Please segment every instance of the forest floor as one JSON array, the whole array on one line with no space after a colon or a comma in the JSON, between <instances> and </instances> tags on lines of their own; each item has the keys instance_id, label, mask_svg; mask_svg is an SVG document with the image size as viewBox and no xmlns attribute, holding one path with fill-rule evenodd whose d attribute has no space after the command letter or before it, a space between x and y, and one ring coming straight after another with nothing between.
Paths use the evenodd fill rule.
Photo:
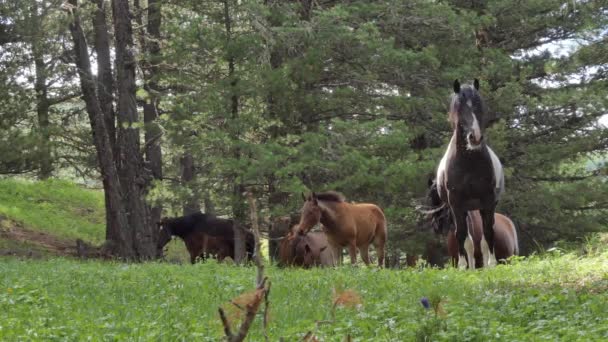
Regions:
<instances>
[{"instance_id":1,"label":"forest floor","mask_svg":"<svg viewBox=\"0 0 608 342\"><path fill-rule=\"evenodd\" d=\"M224 335L217 308L223 306L233 324L244 316L231 301L242 304L247 301L255 276L255 268L211 262L179 265L165 262L130 264L108 261L76 259L76 238L82 238L86 243L99 244L103 239L103 196L99 191L87 190L66 182L34 182L0 180L0 340L184 340L217 341ZM398 270L383 270L364 266L306 270L282 269L269 265L266 270L273 287L270 293L269 341L299 341L310 330L320 341L342 341L348 334L356 341L380 340L385 341L607 341L608 334L608 237L599 237L584 247L585 253L556 251L513 260L512 264L486 270L466 271L420 267ZM169 261L186 260L182 241L173 241ZM264 332L259 316L254 322L248 341L264 341ZM420 301L429 302L428 310Z\"/></svg>"}]
</instances>

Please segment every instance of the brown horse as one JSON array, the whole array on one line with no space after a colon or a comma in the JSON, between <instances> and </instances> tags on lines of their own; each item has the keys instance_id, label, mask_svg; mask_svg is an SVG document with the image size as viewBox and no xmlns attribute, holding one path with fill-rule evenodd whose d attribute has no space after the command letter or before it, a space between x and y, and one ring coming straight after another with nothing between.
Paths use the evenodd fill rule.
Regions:
<instances>
[{"instance_id":1,"label":"brown horse","mask_svg":"<svg viewBox=\"0 0 608 342\"><path fill-rule=\"evenodd\" d=\"M329 244L326 234L322 232L310 232L305 235L301 235L297 234L297 226L296 224L281 241L279 248L279 266L300 266L307 268L314 266L335 266L337 261L332 248L328 248Z\"/></svg>"},{"instance_id":2,"label":"brown horse","mask_svg":"<svg viewBox=\"0 0 608 342\"><path fill-rule=\"evenodd\" d=\"M519 254L519 249L516 229L514 223L507 217L499 213L495 213L494 237L495 249L495 256L498 261L503 262L510 257ZM468 231L472 238L474 245L474 266L469 268L479 268L483 267L483 259L481 249L481 243L483 235L483 230L482 219L478 210L473 211L469 211L467 219ZM447 245L448 253L451 257L454 264L458 261L458 247L455 230L453 226L448 230ZM469 265L473 264L471 259L468 260Z\"/></svg>"},{"instance_id":3,"label":"brown horse","mask_svg":"<svg viewBox=\"0 0 608 342\"><path fill-rule=\"evenodd\" d=\"M381 268L384 264L384 249L387 237L387 225L383 211L377 205L365 203L352 204L346 202L344 196L337 192L331 191L318 194L313 193L304 199L305 203L301 211L301 216L299 226L299 234L306 234L315 224L322 223L324 231L327 235L329 243L336 251L344 247L348 249L352 265L356 264L358 248L365 263L369 265L370 261L368 253L370 244L374 244L378 257L378 264Z\"/></svg>"}]
</instances>

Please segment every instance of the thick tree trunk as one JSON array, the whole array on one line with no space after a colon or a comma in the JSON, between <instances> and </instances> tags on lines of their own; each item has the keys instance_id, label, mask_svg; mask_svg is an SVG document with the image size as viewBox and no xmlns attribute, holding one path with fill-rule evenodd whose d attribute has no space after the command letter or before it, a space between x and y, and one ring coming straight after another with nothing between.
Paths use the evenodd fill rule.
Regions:
<instances>
[{"instance_id":1,"label":"thick tree trunk","mask_svg":"<svg viewBox=\"0 0 608 342\"><path fill-rule=\"evenodd\" d=\"M115 159L118 155L116 143L116 135L115 116L113 104L113 78L110 53L110 41L104 0L91 0L97 7L93 17L94 39L94 46L97 56L97 96L103 114L110 145ZM112 220L113 216L106 215L106 240L112 240L119 234L113 230L118 226ZM104 191L106 212L109 210L110 201L108 193ZM106 179L104 179L104 189L107 188Z\"/></svg>"},{"instance_id":2,"label":"thick tree trunk","mask_svg":"<svg viewBox=\"0 0 608 342\"><path fill-rule=\"evenodd\" d=\"M76 13L77 0L70 0L70 4L74 7L72 14L72 21L69 26L74 43L75 60L79 75L82 92L91 126L105 192L106 194L107 206L106 216L112 216L107 221L113 224L107 227L107 231L114 233L107 240L110 251L113 254L126 259L130 259L134 257L132 246L127 243L128 222L126 212L123 205L120 183L108 134L105 124L104 116L97 96L95 84L91 69L86 39L80 23L80 19Z\"/></svg>"},{"instance_id":3,"label":"thick tree trunk","mask_svg":"<svg viewBox=\"0 0 608 342\"><path fill-rule=\"evenodd\" d=\"M133 34L128 0L112 0L114 24L116 60L116 79L118 99L118 143L120 147L119 170L121 174L122 186L127 207L130 230L131 235L130 240L138 258L142 260L156 257L157 251L154 236L153 222L150 222L147 207L144 200L145 189L148 182L148 177L145 173L143 160L140 150L139 130L136 126L139 122L138 117L135 93L136 92L135 77L136 59L135 61Z\"/></svg>"}]
</instances>

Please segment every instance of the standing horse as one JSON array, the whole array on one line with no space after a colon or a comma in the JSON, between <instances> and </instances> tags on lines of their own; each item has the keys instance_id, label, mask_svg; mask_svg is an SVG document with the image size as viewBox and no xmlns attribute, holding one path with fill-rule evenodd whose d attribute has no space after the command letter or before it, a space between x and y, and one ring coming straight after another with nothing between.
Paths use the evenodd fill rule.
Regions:
<instances>
[{"instance_id":1,"label":"standing horse","mask_svg":"<svg viewBox=\"0 0 608 342\"><path fill-rule=\"evenodd\" d=\"M314 266L336 266L337 259L332 248L328 248L329 244L326 234L322 232L310 232L305 235L301 235L297 234L298 225L295 225L281 241L279 248L279 266L300 266L307 268Z\"/></svg>"},{"instance_id":2,"label":"standing horse","mask_svg":"<svg viewBox=\"0 0 608 342\"><path fill-rule=\"evenodd\" d=\"M459 256L458 265L461 269L467 267L466 251L470 267L474 268L473 256L475 247L471 238L467 231L467 213L471 210L480 210L483 226L483 234L481 242L481 248L483 256L483 265L491 267L496 265L494 234L494 213L501 195L504 191L504 177L501 163L493 151L487 146L483 135L485 128L484 121L485 107L479 92L479 81L475 79L473 87L467 85L461 87L459 81L455 80L453 87L454 92L449 111L449 118L454 130L451 140L437 170L437 189L440 197L449 207L455 222Z\"/></svg>"},{"instance_id":3,"label":"standing horse","mask_svg":"<svg viewBox=\"0 0 608 342\"><path fill-rule=\"evenodd\" d=\"M305 202L301 211L301 216L299 226L299 234L305 234L317 224L321 223L331 245L335 251L340 251L344 247L348 247L351 263L355 266L357 258L357 247L361 253L361 257L366 264L370 264L369 251L369 245L374 244L378 257L378 264L381 268L384 263L384 249L387 237L387 225L383 210L373 204L361 203L355 204L347 203L343 195L337 192L331 191L318 194L313 193L306 198L302 195Z\"/></svg>"},{"instance_id":4,"label":"standing horse","mask_svg":"<svg viewBox=\"0 0 608 342\"><path fill-rule=\"evenodd\" d=\"M190 255L192 264L194 264L197 257L201 256L205 258L207 253L217 255L218 260L222 260L226 257L235 258L234 241L234 224L232 220L219 218L212 215L199 213L173 218L163 218L158 224L160 230L157 244L157 248L161 251L167 243L171 240L172 236L178 236L183 240ZM247 230L246 239L246 252L247 260L251 259L254 252L255 244L253 234Z\"/></svg>"},{"instance_id":5,"label":"standing horse","mask_svg":"<svg viewBox=\"0 0 608 342\"><path fill-rule=\"evenodd\" d=\"M458 246L453 219L447 207L442 203L438 196L436 183L432 182L427 193L427 201L429 205L438 209L429 211L433 229L436 234L447 235L447 251L455 264L458 259ZM519 250L517 232L515 225L507 216L499 213L495 213L494 237L495 247L495 255L498 261L505 260L514 255L519 255ZM467 212L467 223L468 233L472 238L475 248L474 255L475 263L475 267L479 268L484 267L481 250L481 243L483 235L483 229L481 216L478 210Z\"/></svg>"}]
</instances>

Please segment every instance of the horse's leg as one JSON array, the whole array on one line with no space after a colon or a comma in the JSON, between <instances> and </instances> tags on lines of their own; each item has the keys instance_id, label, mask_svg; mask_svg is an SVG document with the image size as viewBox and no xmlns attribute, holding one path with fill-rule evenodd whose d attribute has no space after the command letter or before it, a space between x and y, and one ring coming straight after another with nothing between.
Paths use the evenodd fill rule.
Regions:
<instances>
[{"instance_id":1,"label":"horse's leg","mask_svg":"<svg viewBox=\"0 0 608 342\"><path fill-rule=\"evenodd\" d=\"M384 241L376 241L374 245L375 247L378 258L378 266L382 268L383 266L384 268L385 254L385 245Z\"/></svg>"},{"instance_id":2,"label":"horse's leg","mask_svg":"<svg viewBox=\"0 0 608 342\"><path fill-rule=\"evenodd\" d=\"M495 255L494 227L494 220L495 222L494 214L496 204L491 207L480 210L480 213L482 217L483 227L483 234L481 242L481 246L483 258L484 266L490 267L494 267L497 263Z\"/></svg>"},{"instance_id":3,"label":"horse's leg","mask_svg":"<svg viewBox=\"0 0 608 342\"><path fill-rule=\"evenodd\" d=\"M476 268L475 251L475 242L471 232L474 228L473 226L474 222L467 211L466 220L467 234L467 238L465 241L465 248L467 255L468 260L469 268L474 269Z\"/></svg>"},{"instance_id":4,"label":"horse's leg","mask_svg":"<svg viewBox=\"0 0 608 342\"><path fill-rule=\"evenodd\" d=\"M456 228L456 236L458 244L458 267L461 269L467 269L467 254L472 255L474 248L473 242L469 235L467 227L466 216L467 215L466 211L461 210L456 208L451 210L454 217L454 220ZM474 268L474 263L468 267Z\"/></svg>"},{"instance_id":5,"label":"horse's leg","mask_svg":"<svg viewBox=\"0 0 608 342\"><path fill-rule=\"evenodd\" d=\"M348 250L350 257L351 261L351 265L356 265L357 259L357 249L355 241L354 240L348 244Z\"/></svg>"},{"instance_id":6,"label":"horse's leg","mask_svg":"<svg viewBox=\"0 0 608 342\"><path fill-rule=\"evenodd\" d=\"M369 251L369 245L366 245L359 247L359 252L360 250L361 257L365 264L368 265L370 264Z\"/></svg>"}]
</instances>

